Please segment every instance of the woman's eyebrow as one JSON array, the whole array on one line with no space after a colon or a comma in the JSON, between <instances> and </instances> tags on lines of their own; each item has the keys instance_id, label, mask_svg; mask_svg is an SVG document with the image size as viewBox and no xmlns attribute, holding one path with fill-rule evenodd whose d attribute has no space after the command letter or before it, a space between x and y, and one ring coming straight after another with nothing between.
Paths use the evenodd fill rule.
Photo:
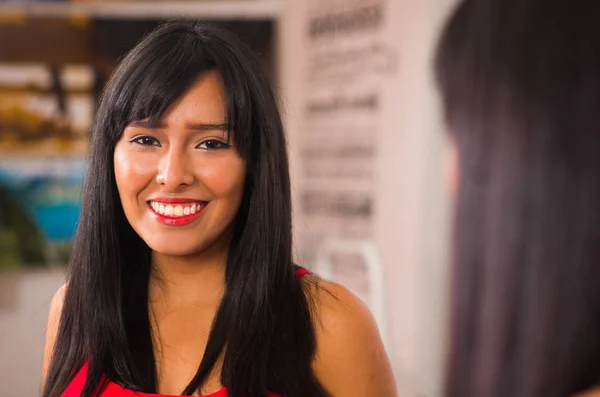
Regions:
<instances>
[{"instance_id":1,"label":"woman's eyebrow","mask_svg":"<svg viewBox=\"0 0 600 397\"><path fill-rule=\"evenodd\" d=\"M216 124L212 123L190 123L186 124L186 128L191 130L206 131L210 131L221 130L219 131L229 132L230 128L228 124L224 123L220 123ZM138 120L132 121L129 125L132 127L136 127L152 129L160 129L168 127L168 124L162 121L159 121L152 123L148 120Z\"/></svg>"},{"instance_id":2,"label":"woman's eyebrow","mask_svg":"<svg viewBox=\"0 0 600 397\"><path fill-rule=\"evenodd\" d=\"M206 131L210 131L221 130L219 131L229 132L230 129L228 124L223 123L219 124L203 123L191 123L186 125L188 129L193 130Z\"/></svg>"}]
</instances>

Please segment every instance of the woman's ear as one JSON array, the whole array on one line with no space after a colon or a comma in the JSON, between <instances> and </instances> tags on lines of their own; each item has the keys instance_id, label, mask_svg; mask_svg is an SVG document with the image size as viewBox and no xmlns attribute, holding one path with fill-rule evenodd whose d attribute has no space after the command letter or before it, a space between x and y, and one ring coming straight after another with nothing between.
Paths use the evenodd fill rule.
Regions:
<instances>
[{"instance_id":1,"label":"woman's ear","mask_svg":"<svg viewBox=\"0 0 600 397\"><path fill-rule=\"evenodd\" d=\"M453 197L457 194L460 181L460 161L458 148L453 141L449 141L444 151L443 168L444 182L447 190Z\"/></svg>"}]
</instances>

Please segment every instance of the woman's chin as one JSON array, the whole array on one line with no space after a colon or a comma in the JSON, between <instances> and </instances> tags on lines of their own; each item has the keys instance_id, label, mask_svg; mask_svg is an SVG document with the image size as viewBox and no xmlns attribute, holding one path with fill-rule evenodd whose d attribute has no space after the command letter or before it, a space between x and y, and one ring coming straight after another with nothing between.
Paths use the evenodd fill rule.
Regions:
<instances>
[{"instance_id":1,"label":"woman's chin","mask_svg":"<svg viewBox=\"0 0 600 397\"><path fill-rule=\"evenodd\" d=\"M148 244L151 249L155 255L165 256L182 257L198 255L203 251L202 247L198 247L197 243L192 245L184 244L180 242L160 242L162 243Z\"/></svg>"}]
</instances>

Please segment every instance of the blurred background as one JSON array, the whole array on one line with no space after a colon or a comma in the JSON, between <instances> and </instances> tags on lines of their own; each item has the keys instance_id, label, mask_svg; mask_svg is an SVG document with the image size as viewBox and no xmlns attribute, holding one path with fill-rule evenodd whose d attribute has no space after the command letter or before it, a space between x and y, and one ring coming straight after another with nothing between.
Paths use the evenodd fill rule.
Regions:
<instances>
[{"instance_id":1,"label":"blurred background","mask_svg":"<svg viewBox=\"0 0 600 397\"><path fill-rule=\"evenodd\" d=\"M237 33L258 55L280 98L289 140L294 194L296 255L298 263L349 287L369 305L378 323L394 368L401 396L440 396L446 320L446 282L450 198L442 182L442 158L446 142L432 76L431 59L439 31L455 0L238 0L138 1L50 1L0 0L0 384L2 397L37 396L47 314L52 294L62 285L79 213L88 134L98 96L120 58L146 33L166 18L183 17L210 21Z\"/></svg>"}]
</instances>

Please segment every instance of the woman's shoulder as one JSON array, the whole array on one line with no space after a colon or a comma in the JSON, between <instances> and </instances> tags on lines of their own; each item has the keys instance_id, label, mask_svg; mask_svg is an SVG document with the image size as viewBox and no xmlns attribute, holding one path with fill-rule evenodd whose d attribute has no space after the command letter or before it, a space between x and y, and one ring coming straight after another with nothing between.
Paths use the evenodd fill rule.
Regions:
<instances>
[{"instance_id":1,"label":"woman's shoulder","mask_svg":"<svg viewBox=\"0 0 600 397\"><path fill-rule=\"evenodd\" d=\"M64 284L60 287L59 287L53 296L51 303L51 311L60 311L62 308L64 302L65 296L67 289L67 284Z\"/></svg>"},{"instance_id":2,"label":"woman's shoulder","mask_svg":"<svg viewBox=\"0 0 600 397\"><path fill-rule=\"evenodd\" d=\"M309 273L302 280L304 289L311 300L314 308L314 320L317 343L317 351L313 366L316 376L332 395L367 395L396 396L396 388L391 366L381 339L377 325L368 307L354 294L342 285L321 279Z\"/></svg>"},{"instance_id":3,"label":"woman's shoulder","mask_svg":"<svg viewBox=\"0 0 600 397\"><path fill-rule=\"evenodd\" d=\"M58 329L59 322L64 304L65 297L68 285L64 284L56 291L51 301L50 306L48 320L48 330L54 329Z\"/></svg>"},{"instance_id":4,"label":"woman's shoulder","mask_svg":"<svg viewBox=\"0 0 600 397\"><path fill-rule=\"evenodd\" d=\"M340 284L323 279L313 273L306 271L306 273L301 279L304 291L310 299L316 312L315 315L320 322L324 321L339 320L351 320L359 319L363 320L367 317L371 318L370 312L366 304L347 288Z\"/></svg>"},{"instance_id":5,"label":"woman's shoulder","mask_svg":"<svg viewBox=\"0 0 600 397\"><path fill-rule=\"evenodd\" d=\"M44 384L51 359L53 353L58 331L67 288L66 284L58 289L51 300L46 331L44 354L43 359L42 380L42 384Z\"/></svg>"},{"instance_id":6,"label":"woman's shoulder","mask_svg":"<svg viewBox=\"0 0 600 397\"><path fill-rule=\"evenodd\" d=\"M311 302L315 312L315 317L317 328L322 328L326 326L331 331L333 326L338 332L350 331L345 326L357 323L368 326L378 333L375 322L366 304L347 288L340 284L323 279L307 270L301 279L303 289Z\"/></svg>"},{"instance_id":7,"label":"woman's shoulder","mask_svg":"<svg viewBox=\"0 0 600 397\"><path fill-rule=\"evenodd\" d=\"M340 284L322 279L312 274L307 274L303 279L304 289L309 296L314 310L315 329L320 343L328 339L337 340L347 338L353 340L357 338L380 339L378 329L374 319L366 304L348 289Z\"/></svg>"},{"instance_id":8,"label":"woman's shoulder","mask_svg":"<svg viewBox=\"0 0 600 397\"><path fill-rule=\"evenodd\" d=\"M48 318L47 336L50 334L56 334L58 330L60 319L62 312L64 304L65 297L68 285L64 284L56 291L51 301L50 306Z\"/></svg>"}]
</instances>

